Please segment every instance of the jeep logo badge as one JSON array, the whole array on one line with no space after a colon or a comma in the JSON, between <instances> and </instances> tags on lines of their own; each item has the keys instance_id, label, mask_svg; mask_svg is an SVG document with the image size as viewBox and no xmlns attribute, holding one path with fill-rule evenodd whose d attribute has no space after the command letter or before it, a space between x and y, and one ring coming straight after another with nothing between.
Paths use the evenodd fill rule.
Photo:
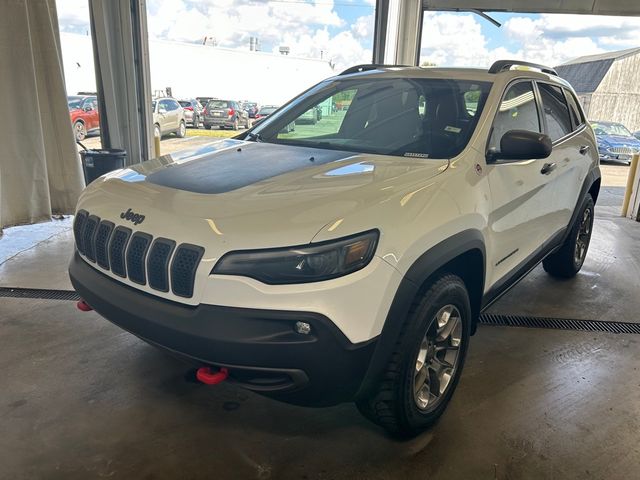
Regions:
<instances>
[{"instance_id":1,"label":"jeep logo badge","mask_svg":"<svg viewBox=\"0 0 640 480\"><path fill-rule=\"evenodd\" d=\"M145 218L145 216L140 214L135 213L129 208L126 212L122 212L120 216L120 218L130 221L135 225L137 225L143 222Z\"/></svg>"}]
</instances>

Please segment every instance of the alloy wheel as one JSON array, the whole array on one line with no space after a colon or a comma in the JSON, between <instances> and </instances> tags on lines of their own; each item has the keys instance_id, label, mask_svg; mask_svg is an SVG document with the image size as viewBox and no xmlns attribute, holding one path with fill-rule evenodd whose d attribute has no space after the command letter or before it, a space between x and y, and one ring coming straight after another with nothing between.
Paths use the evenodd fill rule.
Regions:
<instances>
[{"instance_id":1,"label":"alloy wheel","mask_svg":"<svg viewBox=\"0 0 640 480\"><path fill-rule=\"evenodd\" d=\"M574 252L574 262L576 266L581 266L585 259L590 241L592 226L592 208L586 208L583 213L576 241Z\"/></svg>"},{"instance_id":2,"label":"alloy wheel","mask_svg":"<svg viewBox=\"0 0 640 480\"><path fill-rule=\"evenodd\" d=\"M421 410L430 410L436 407L442 400L455 374L458 364L463 333L462 319L458 308L450 304L441 308L436 314L434 319L422 340L415 364L414 380L413 384L414 398L417 407Z\"/></svg>"}]
</instances>

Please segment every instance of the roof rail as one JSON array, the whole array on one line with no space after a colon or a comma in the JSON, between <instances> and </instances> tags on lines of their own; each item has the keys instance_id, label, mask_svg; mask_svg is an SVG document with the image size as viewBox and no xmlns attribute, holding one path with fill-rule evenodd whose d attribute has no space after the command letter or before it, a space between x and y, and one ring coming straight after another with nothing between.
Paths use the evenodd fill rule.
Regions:
<instances>
[{"instance_id":1,"label":"roof rail","mask_svg":"<svg viewBox=\"0 0 640 480\"><path fill-rule=\"evenodd\" d=\"M493 63L487 72L493 74L498 73L508 69L513 66L519 66L532 67L540 70L545 73L553 75L558 76L557 72L552 68L539 64L516 60L500 60Z\"/></svg>"},{"instance_id":2,"label":"roof rail","mask_svg":"<svg viewBox=\"0 0 640 480\"><path fill-rule=\"evenodd\" d=\"M377 64L360 64L362 65L357 65L349 68L341 72L339 76L355 73L368 71L382 68L403 67L409 67L409 65L399 65Z\"/></svg>"}]
</instances>

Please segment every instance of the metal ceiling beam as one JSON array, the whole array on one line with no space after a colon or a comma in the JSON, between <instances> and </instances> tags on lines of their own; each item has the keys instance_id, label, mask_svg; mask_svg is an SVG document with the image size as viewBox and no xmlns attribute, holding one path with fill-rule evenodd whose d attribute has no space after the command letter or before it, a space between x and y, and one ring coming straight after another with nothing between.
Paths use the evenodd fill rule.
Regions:
<instances>
[{"instance_id":1,"label":"metal ceiling beam","mask_svg":"<svg viewBox=\"0 0 640 480\"><path fill-rule=\"evenodd\" d=\"M631 16L640 16L640 1L636 0L540 0L536 1L526 0L423 0L424 10L451 11L476 9L480 11L493 12L536 13L577 14Z\"/></svg>"},{"instance_id":2,"label":"metal ceiling beam","mask_svg":"<svg viewBox=\"0 0 640 480\"><path fill-rule=\"evenodd\" d=\"M92 35L101 127L102 148L121 148L127 150L127 164L133 164L154 157L149 64L148 41L145 0L89 0Z\"/></svg>"}]
</instances>

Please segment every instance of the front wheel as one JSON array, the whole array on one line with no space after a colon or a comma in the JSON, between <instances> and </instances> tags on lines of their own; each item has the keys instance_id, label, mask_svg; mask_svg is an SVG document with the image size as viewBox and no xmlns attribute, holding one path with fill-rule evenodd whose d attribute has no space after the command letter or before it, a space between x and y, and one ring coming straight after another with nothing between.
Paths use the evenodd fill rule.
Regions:
<instances>
[{"instance_id":1,"label":"front wheel","mask_svg":"<svg viewBox=\"0 0 640 480\"><path fill-rule=\"evenodd\" d=\"M87 134L86 128L84 123L81 121L76 121L73 126L74 132L75 137L76 141L81 141L85 139Z\"/></svg>"},{"instance_id":2,"label":"front wheel","mask_svg":"<svg viewBox=\"0 0 640 480\"><path fill-rule=\"evenodd\" d=\"M543 267L550 275L561 278L570 278L576 275L580 270L585 260L590 242L592 232L594 217L594 203L590 194L587 194L581 202L578 215L570 231L568 236L560 249L543 260Z\"/></svg>"},{"instance_id":3,"label":"front wheel","mask_svg":"<svg viewBox=\"0 0 640 480\"><path fill-rule=\"evenodd\" d=\"M180 138L184 138L186 135L186 125L184 121L181 121L177 132L176 133L177 137Z\"/></svg>"},{"instance_id":4,"label":"front wheel","mask_svg":"<svg viewBox=\"0 0 640 480\"><path fill-rule=\"evenodd\" d=\"M443 413L454 392L463 368L470 336L472 316L469 297L464 283L458 276L447 274L436 279L422 296L417 297L412 306L380 382L368 397L357 401L358 408L365 417L387 429L390 433L404 437L414 436L435 423Z\"/></svg>"}]
</instances>

